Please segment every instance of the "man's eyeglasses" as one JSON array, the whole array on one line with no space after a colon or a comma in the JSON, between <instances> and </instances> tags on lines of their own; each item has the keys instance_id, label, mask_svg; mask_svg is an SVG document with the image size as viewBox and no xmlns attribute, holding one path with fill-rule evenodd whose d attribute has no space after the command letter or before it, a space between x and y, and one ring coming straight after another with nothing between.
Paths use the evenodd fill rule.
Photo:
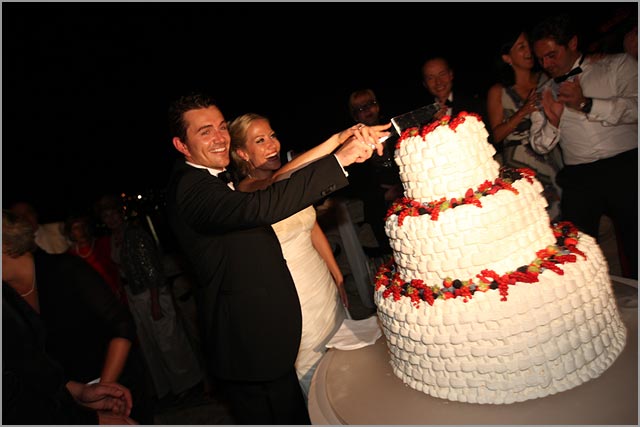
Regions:
<instances>
[{"instance_id":1,"label":"man's eyeglasses","mask_svg":"<svg viewBox=\"0 0 640 427\"><path fill-rule=\"evenodd\" d=\"M372 100L360 106L354 106L353 110L355 111L353 112L361 112L366 111L373 107L373 106L377 105L377 101L376 100Z\"/></svg>"}]
</instances>

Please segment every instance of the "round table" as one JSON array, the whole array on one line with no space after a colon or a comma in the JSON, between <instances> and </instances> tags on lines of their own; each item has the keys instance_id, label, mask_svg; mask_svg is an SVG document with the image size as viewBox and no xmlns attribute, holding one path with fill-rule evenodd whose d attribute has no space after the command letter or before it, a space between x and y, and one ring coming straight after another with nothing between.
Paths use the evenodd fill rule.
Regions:
<instances>
[{"instance_id":1,"label":"round table","mask_svg":"<svg viewBox=\"0 0 640 427\"><path fill-rule=\"evenodd\" d=\"M637 284L613 282L620 312L628 332L626 347L613 365L599 377L570 390L542 398L506 405L486 405L455 402L432 397L407 386L392 373L385 336L371 346L349 351L330 349L322 359L312 380L309 397L309 412L312 423L333 425L348 424L411 424L415 425L434 424L438 425L493 424L597 424L610 425L617 424L638 425L638 333Z\"/></svg>"}]
</instances>

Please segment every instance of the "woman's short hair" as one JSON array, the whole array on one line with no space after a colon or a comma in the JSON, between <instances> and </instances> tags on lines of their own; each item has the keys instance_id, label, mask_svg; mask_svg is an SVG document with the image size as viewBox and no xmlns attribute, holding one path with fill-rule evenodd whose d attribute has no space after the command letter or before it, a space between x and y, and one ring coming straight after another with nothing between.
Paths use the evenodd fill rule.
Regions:
<instances>
[{"instance_id":1,"label":"woman's short hair","mask_svg":"<svg viewBox=\"0 0 640 427\"><path fill-rule=\"evenodd\" d=\"M37 246L35 242L35 232L32 226L29 222L13 213L9 210L3 208L2 235L2 242L3 252L11 257L15 258L36 250Z\"/></svg>"}]
</instances>

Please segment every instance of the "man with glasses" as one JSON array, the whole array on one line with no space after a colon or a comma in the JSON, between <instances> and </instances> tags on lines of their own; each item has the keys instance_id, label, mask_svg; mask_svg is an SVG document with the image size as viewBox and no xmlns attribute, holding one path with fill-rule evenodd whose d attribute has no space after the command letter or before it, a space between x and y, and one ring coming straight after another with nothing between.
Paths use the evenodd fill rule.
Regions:
<instances>
[{"instance_id":1,"label":"man with glasses","mask_svg":"<svg viewBox=\"0 0 640 427\"><path fill-rule=\"evenodd\" d=\"M377 102L375 94L371 89L363 89L352 92L349 98L349 108L352 117L355 122L364 124L369 126L379 124L380 122L380 107Z\"/></svg>"},{"instance_id":2,"label":"man with glasses","mask_svg":"<svg viewBox=\"0 0 640 427\"><path fill-rule=\"evenodd\" d=\"M389 255L391 251L384 228L384 218L388 208L393 201L402 195L402 186L399 176L399 171L393 157L396 142L398 137L397 133L393 132L391 136L383 142L384 150L381 156L374 154L370 162L359 164L352 168L352 178L350 187L344 190L352 197L362 199L364 207L364 221L371 226L378 247L364 247L366 254L375 257ZM373 90L369 88L355 90L349 95L348 105L351 116L355 122L371 126L388 122L380 113L381 109ZM372 181L378 185L372 186Z\"/></svg>"}]
</instances>

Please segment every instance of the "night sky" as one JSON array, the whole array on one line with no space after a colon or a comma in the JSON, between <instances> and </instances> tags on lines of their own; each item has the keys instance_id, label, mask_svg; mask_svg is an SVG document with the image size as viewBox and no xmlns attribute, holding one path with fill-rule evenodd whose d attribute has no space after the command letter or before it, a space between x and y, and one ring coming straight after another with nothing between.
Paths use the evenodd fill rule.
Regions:
<instances>
[{"instance_id":1,"label":"night sky","mask_svg":"<svg viewBox=\"0 0 640 427\"><path fill-rule=\"evenodd\" d=\"M140 192L163 189L177 154L171 144L166 125L166 111L173 97L194 90L205 91L215 97L228 121L245 112L258 112L270 118L285 150L309 148L352 123L346 107L349 92L369 86L377 93L383 113L390 117L423 105L427 94L421 83L420 68L425 58L436 53L449 57L455 72L455 87L468 87L484 95L493 80L492 67L496 59L501 31L517 22L526 26L551 13L570 12L591 32L622 7L631 8L636 16L638 3L188 3L3 3L2 8L2 189L3 207L20 198L35 203L43 222L63 219L67 212L81 210L103 193Z\"/></svg>"}]
</instances>

